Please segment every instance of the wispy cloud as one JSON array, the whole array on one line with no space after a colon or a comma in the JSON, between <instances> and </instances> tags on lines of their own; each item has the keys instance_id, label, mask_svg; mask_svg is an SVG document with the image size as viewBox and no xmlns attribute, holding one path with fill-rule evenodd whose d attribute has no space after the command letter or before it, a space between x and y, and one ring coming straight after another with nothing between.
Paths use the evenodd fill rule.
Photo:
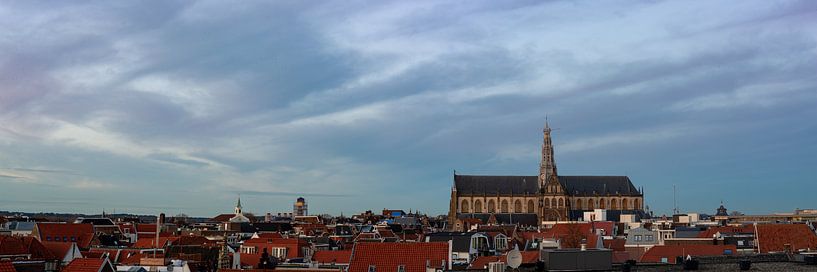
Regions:
<instances>
[{"instance_id":1,"label":"wispy cloud","mask_svg":"<svg viewBox=\"0 0 817 272\"><path fill-rule=\"evenodd\" d=\"M810 141L817 83L817 35L813 1L748 1L741 5L725 2L490 2L281 2L226 4L215 1L155 3L147 9L116 2L59 3L5 2L0 8L0 52L0 175L8 192L25 197L56 189L63 196L95 202L169 202L138 210L151 213L180 208L205 215L231 207L233 198L223 192L265 196L271 210L289 206L293 196L314 196L313 208L329 212L354 212L382 206L408 206L441 213L445 211L451 169L497 170L518 173L536 171L544 115L552 116L558 154L585 164L573 169L605 169L640 165L642 176L632 178L667 185L665 175L649 169L674 169L659 158L666 153L691 157L705 153L712 163L725 161L724 154L744 154L749 143L775 142L782 157L761 159L718 171L748 172L739 167L762 167L786 161L786 180L813 179L813 173L796 170L814 164L813 158L793 155L817 145ZM610 149L636 150L612 162L601 161ZM713 155L691 147L698 145L725 149ZM776 204L775 209L801 204L793 201ZM757 177L745 176L746 184L762 182ZM22 203L11 208L37 207L36 203Z\"/></svg>"}]
</instances>

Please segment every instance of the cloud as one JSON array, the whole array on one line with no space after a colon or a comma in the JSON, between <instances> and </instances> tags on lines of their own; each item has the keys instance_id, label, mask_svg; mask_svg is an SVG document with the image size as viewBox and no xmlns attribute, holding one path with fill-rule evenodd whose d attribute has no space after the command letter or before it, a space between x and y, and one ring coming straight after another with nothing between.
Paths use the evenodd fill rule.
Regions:
<instances>
[{"instance_id":1,"label":"cloud","mask_svg":"<svg viewBox=\"0 0 817 272\"><path fill-rule=\"evenodd\" d=\"M157 207L183 207L205 216L233 204L228 192L264 197L271 210L289 206L291 201L275 196L315 195L314 207L330 212L358 212L380 206L409 206L444 213L451 169L521 173L536 171L543 118L548 114L556 128L557 153L570 162L584 157L577 169L643 166L642 172L663 167L659 154L694 156L688 142L718 145L726 155L745 149L735 141L722 141L738 131L750 142L781 142L782 154L814 146L806 139L815 128L808 126L814 113L817 61L817 30L805 27L814 23L813 1L725 3L645 2L604 3L588 2L406 2L248 3L233 6L212 0L192 3L168 1L134 9L133 4L110 2L66 3L7 2L0 9L0 51L0 165L4 165L3 179L27 181L6 183L21 196L36 195L52 187L80 200L94 193L126 190L131 206L146 201L168 203ZM632 150L628 159L601 162L610 149ZM655 180L656 186L667 182L660 173L649 173L639 180ZM813 159L798 156L792 167L808 165ZM116 192L93 201L114 203ZM727 159L710 153L711 161ZM797 180L803 177L792 174L784 179ZM762 182L746 176L748 184ZM139 211L155 213L149 206ZM348 196L367 195L365 200Z\"/></svg>"}]
</instances>

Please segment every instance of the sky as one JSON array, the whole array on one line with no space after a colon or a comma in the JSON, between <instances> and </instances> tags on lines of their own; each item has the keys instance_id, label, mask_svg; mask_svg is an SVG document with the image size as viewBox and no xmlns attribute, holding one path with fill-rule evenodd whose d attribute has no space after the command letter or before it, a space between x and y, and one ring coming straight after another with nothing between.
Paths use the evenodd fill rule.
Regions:
<instances>
[{"instance_id":1,"label":"sky","mask_svg":"<svg viewBox=\"0 0 817 272\"><path fill-rule=\"evenodd\" d=\"M817 37L817 1L750 1L148 1L1 1L0 11L0 210L93 213L108 212L184 214L207 217L231 212L240 194L244 210L256 214L288 212L299 195L308 199L310 213L350 214L387 208L446 214L453 173L478 175L537 175L545 117L552 128L557 167L560 175L626 175L645 192L645 203L658 214L670 213L675 198L681 211L711 213L720 205L749 214L793 211L797 208L817 208L813 200L817 184Z\"/></svg>"}]
</instances>

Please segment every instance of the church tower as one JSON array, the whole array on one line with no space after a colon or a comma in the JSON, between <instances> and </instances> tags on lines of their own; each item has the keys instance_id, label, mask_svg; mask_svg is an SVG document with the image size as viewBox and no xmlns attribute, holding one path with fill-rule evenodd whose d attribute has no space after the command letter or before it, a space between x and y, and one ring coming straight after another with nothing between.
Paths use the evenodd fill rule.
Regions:
<instances>
[{"instance_id":1,"label":"church tower","mask_svg":"<svg viewBox=\"0 0 817 272\"><path fill-rule=\"evenodd\" d=\"M568 220L569 201L565 190L559 181L555 163L553 147L551 137L551 129L546 121L543 131L544 136L542 150L542 157L540 165L540 171L538 180L540 187L540 203L539 215L540 221L551 221Z\"/></svg>"},{"instance_id":2,"label":"church tower","mask_svg":"<svg viewBox=\"0 0 817 272\"><path fill-rule=\"evenodd\" d=\"M242 213L242 209L240 197L239 195L238 199L237 204L234 211L235 215L243 214Z\"/></svg>"}]
</instances>

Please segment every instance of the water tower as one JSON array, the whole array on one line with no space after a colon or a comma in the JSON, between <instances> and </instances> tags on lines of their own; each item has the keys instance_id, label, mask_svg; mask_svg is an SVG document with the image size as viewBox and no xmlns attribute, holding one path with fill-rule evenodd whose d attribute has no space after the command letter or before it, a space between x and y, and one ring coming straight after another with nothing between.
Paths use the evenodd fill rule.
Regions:
<instances>
[{"instance_id":1,"label":"water tower","mask_svg":"<svg viewBox=\"0 0 817 272\"><path fill-rule=\"evenodd\" d=\"M308 215L308 206L304 198L303 197L299 197L296 201L293 206L293 215L296 216L304 216Z\"/></svg>"}]
</instances>

